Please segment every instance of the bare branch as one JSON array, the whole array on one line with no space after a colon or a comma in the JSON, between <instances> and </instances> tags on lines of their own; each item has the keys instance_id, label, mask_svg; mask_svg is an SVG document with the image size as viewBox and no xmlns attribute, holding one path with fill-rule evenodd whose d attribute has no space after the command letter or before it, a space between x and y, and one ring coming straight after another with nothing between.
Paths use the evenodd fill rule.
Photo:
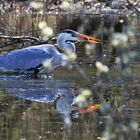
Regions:
<instances>
[{"instance_id":1,"label":"bare branch","mask_svg":"<svg viewBox=\"0 0 140 140\"><path fill-rule=\"evenodd\" d=\"M128 0L126 0L129 5L139 14L140 14L140 11Z\"/></svg>"},{"instance_id":2,"label":"bare branch","mask_svg":"<svg viewBox=\"0 0 140 140\"><path fill-rule=\"evenodd\" d=\"M9 39L15 39L20 41L21 40L27 41L25 40L29 41L27 40L32 40L38 42L40 41L40 39L35 37L27 36L12 36L4 35L0 35L0 38Z\"/></svg>"},{"instance_id":3,"label":"bare branch","mask_svg":"<svg viewBox=\"0 0 140 140\"><path fill-rule=\"evenodd\" d=\"M35 45L46 44L50 41L53 40L51 41L55 40L55 35L51 36L46 40L41 40L40 38L29 36L11 36L0 34L0 39L4 39L6 40L2 43L1 43L0 47L1 49L5 47L9 46L13 44L15 44L19 43L17 44L21 43L22 45L23 46L25 42L31 42L32 45Z\"/></svg>"}]
</instances>

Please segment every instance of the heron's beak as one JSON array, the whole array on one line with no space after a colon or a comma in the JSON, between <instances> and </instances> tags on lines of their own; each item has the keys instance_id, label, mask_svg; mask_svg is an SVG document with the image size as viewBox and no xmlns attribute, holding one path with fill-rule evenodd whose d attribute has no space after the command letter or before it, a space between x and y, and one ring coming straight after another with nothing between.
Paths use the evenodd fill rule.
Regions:
<instances>
[{"instance_id":1,"label":"heron's beak","mask_svg":"<svg viewBox=\"0 0 140 140\"><path fill-rule=\"evenodd\" d=\"M101 40L93 37L82 34L76 34L76 37L81 40L85 42L96 43L101 43Z\"/></svg>"},{"instance_id":2,"label":"heron's beak","mask_svg":"<svg viewBox=\"0 0 140 140\"><path fill-rule=\"evenodd\" d=\"M100 108L100 104L95 104L93 105L86 107L88 108L82 109L78 109L77 112L80 113L86 113L90 112L94 110L98 110Z\"/></svg>"}]
</instances>

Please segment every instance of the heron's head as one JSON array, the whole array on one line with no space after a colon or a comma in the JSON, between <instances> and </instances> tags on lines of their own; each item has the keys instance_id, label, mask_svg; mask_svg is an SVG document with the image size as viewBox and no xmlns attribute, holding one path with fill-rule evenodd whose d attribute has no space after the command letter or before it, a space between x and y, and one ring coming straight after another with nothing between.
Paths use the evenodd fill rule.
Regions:
<instances>
[{"instance_id":1,"label":"heron's head","mask_svg":"<svg viewBox=\"0 0 140 140\"><path fill-rule=\"evenodd\" d=\"M58 48L69 54L71 53L75 53L76 47L75 49L75 44L73 43L80 42L85 42L96 43L100 43L100 40L93 37L78 33L78 32L68 29L67 29L63 31L58 35L57 40L57 42Z\"/></svg>"},{"instance_id":2,"label":"heron's head","mask_svg":"<svg viewBox=\"0 0 140 140\"><path fill-rule=\"evenodd\" d=\"M62 35L64 39L65 37L65 42L70 42L74 43L79 42L85 42L96 43L100 43L101 42L100 39L95 38L87 35L81 34L75 31L70 29L67 29L60 33L61 37Z\"/></svg>"}]
</instances>

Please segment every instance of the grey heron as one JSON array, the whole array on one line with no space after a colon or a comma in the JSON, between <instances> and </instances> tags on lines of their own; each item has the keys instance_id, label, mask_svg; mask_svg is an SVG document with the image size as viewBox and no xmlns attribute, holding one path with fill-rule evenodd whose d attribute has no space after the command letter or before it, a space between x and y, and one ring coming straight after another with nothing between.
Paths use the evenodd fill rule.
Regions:
<instances>
[{"instance_id":1,"label":"grey heron","mask_svg":"<svg viewBox=\"0 0 140 140\"><path fill-rule=\"evenodd\" d=\"M66 29L60 33L57 37L57 44L59 49L63 51L63 53L59 52L54 45L48 44L47 44L32 46L26 48L14 50L6 54L0 56L0 70L8 72L25 72L32 71L35 73L44 72L44 70L42 69L48 70L48 67L45 65L44 67L44 63L48 61L52 64L51 65L52 69L53 69L61 65L63 60L63 55L64 57L65 52L75 53L76 50L75 43L78 41L90 42L95 43L100 43L100 40L93 37L88 36L69 29Z\"/></svg>"}]
</instances>

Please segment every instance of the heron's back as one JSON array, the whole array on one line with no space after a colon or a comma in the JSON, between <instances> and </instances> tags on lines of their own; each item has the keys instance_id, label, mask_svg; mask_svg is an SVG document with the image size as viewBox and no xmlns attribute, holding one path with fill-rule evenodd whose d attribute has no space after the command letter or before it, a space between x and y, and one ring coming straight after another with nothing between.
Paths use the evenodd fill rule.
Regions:
<instances>
[{"instance_id":1,"label":"heron's back","mask_svg":"<svg viewBox=\"0 0 140 140\"><path fill-rule=\"evenodd\" d=\"M6 70L9 71L17 71L21 70L24 71L33 69L37 68L37 67L42 65L44 61L50 60L52 61L58 52L57 51L54 47L55 46L51 45L47 44L48 45L44 45L32 46L27 48L15 50L5 55L1 56L0 57L0 69Z\"/></svg>"}]
</instances>

